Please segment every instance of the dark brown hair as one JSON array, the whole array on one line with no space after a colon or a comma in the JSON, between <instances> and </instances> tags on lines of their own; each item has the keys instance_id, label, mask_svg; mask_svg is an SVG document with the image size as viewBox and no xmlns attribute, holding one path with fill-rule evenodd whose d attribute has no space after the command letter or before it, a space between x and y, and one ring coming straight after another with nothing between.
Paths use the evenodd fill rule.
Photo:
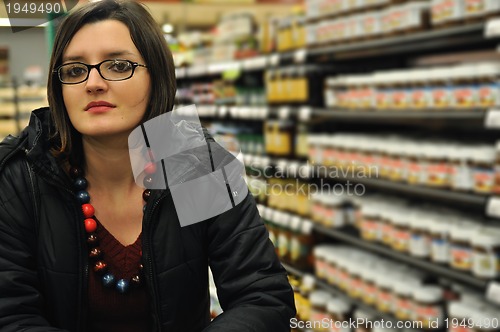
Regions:
<instances>
[{"instance_id":1,"label":"dark brown hair","mask_svg":"<svg viewBox=\"0 0 500 332\"><path fill-rule=\"evenodd\" d=\"M54 125L53 137L57 143L55 149L56 154L79 160L83 157L75 147L81 146L81 136L72 125L69 118L63 101L61 84L56 74L51 72L61 64L64 51L78 30L86 24L110 19L120 21L128 27L133 42L147 65L151 80L151 92L146 112L142 121L146 121L164 113L172 110L176 91L175 69L172 55L160 28L144 5L131 0L104 0L83 5L72 12L61 22L55 37L50 63L50 74L48 80L48 100Z\"/></svg>"}]
</instances>

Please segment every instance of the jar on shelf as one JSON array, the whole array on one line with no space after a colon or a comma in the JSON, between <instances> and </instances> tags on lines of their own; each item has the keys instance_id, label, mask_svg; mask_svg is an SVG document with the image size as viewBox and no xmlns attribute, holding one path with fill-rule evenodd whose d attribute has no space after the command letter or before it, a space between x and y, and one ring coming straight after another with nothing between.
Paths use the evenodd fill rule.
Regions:
<instances>
[{"instance_id":1,"label":"jar on shelf","mask_svg":"<svg viewBox=\"0 0 500 332\"><path fill-rule=\"evenodd\" d=\"M383 313L388 313L391 311L393 300L393 280L392 276L385 273L379 273L376 278L377 292L377 296L375 305L378 310Z\"/></svg>"},{"instance_id":2,"label":"jar on shelf","mask_svg":"<svg viewBox=\"0 0 500 332\"><path fill-rule=\"evenodd\" d=\"M450 185L453 190L465 192L472 191L474 185L471 165L471 161L472 149L466 146L461 145L457 145L452 147L448 152L448 158L450 162L451 174Z\"/></svg>"},{"instance_id":3,"label":"jar on shelf","mask_svg":"<svg viewBox=\"0 0 500 332\"><path fill-rule=\"evenodd\" d=\"M421 285L415 287L412 294L415 315L412 320L421 322L424 330L438 329L443 327L444 321L444 305L443 290L441 287L432 285Z\"/></svg>"},{"instance_id":4,"label":"jar on shelf","mask_svg":"<svg viewBox=\"0 0 500 332\"><path fill-rule=\"evenodd\" d=\"M431 240L430 233L430 224L427 218L427 214L419 210L415 210L411 215L410 220L410 224L411 234L409 246L409 253L413 256L420 258L428 258L430 255Z\"/></svg>"},{"instance_id":5,"label":"jar on shelf","mask_svg":"<svg viewBox=\"0 0 500 332\"><path fill-rule=\"evenodd\" d=\"M474 181L474 192L481 193L492 193L495 181L495 173L494 166L496 158L496 152L494 147L483 146L485 147L480 147L474 151L471 157L473 179Z\"/></svg>"},{"instance_id":6,"label":"jar on shelf","mask_svg":"<svg viewBox=\"0 0 500 332\"><path fill-rule=\"evenodd\" d=\"M361 292L363 288L362 270L362 266L367 263L363 260L357 261L358 260L353 260L348 263L346 267L350 276L349 281L347 292L350 298L357 299L361 298L362 294Z\"/></svg>"},{"instance_id":7,"label":"jar on shelf","mask_svg":"<svg viewBox=\"0 0 500 332\"><path fill-rule=\"evenodd\" d=\"M377 206L367 203L362 205L361 210L363 217L361 224L361 228L360 230L361 236L364 240L371 241L379 241L380 237L380 212Z\"/></svg>"},{"instance_id":8,"label":"jar on shelf","mask_svg":"<svg viewBox=\"0 0 500 332\"><path fill-rule=\"evenodd\" d=\"M352 315L352 319L360 323L356 324L355 323L354 332L371 332L373 331L374 321L376 318L375 314L371 311L367 311L367 310L362 308L358 308L356 309L355 309Z\"/></svg>"},{"instance_id":9,"label":"jar on shelf","mask_svg":"<svg viewBox=\"0 0 500 332\"><path fill-rule=\"evenodd\" d=\"M394 291L394 298L393 305L391 310L396 318L403 321L410 320L415 316L412 297L413 292L414 288L419 286L420 282L416 279L405 277L396 280L393 287Z\"/></svg>"},{"instance_id":10,"label":"jar on shelf","mask_svg":"<svg viewBox=\"0 0 500 332\"><path fill-rule=\"evenodd\" d=\"M479 229L472 235L471 244L473 248L472 259L472 272L477 277L485 279L496 279L500 274L500 228L496 227L484 227Z\"/></svg>"},{"instance_id":11,"label":"jar on shelf","mask_svg":"<svg viewBox=\"0 0 500 332\"><path fill-rule=\"evenodd\" d=\"M407 210L404 210L400 213L396 215L392 221L393 225L393 239L391 244L391 248L399 252L405 253L409 252L410 248L410 241L412 232L410 226L411 215Z\"/></svg>"},{"instance_id":12,"label":"jar on shelf","mask_svg":"<svg viewBox=\"0 0 500 332\"><path fill-rule=\"evenodd\" d=\"M335 247L334 249L333 247L328 249L325 253L326 270L325 271L325 279L329 284L333 285L337 285L339 281L339 271L337 262L338 260L336 256L340 254L341 250L342 249Z\"/></svg>"},{"instance_id":13,"label":"jar on shelf","mask_svg":"<svg viewBox=\"0 0 500 332\"><path fill-rule=\"evenodd\" d=\"M476 71L479 82L478 101L478 107L492 107L500 105L500 83L498 79L498 75L500 74L500 64L492 62L493 63L480 63L476 65Z\"/></svg>"},{"instance_id":14,"label":"jar on shelf","mask_svg":"<svg viewBox=\"0 0 500 332\"><path fill-rule=\"evenodd\" d=\"M278 250L280 259L286 262L289 262L291 233L290 226L290 218L291 216L287 213L283 212L279 214L278 221L278 226L280 229L278 237Z\"/></svg>"},{"instance_id":15,"label":"jar on shelf","mask_svg":"<svg viewBox=\"0 0 500 332\"><path fill-rule=\"evenodd\" d=\"M461 301L454 302L449 302L447 309L449 321L448 326L448 332L473 332L473 321L471 317L476 308L470 306L467 302ZM463 322L464 324L460 324Z\"/></svg>"},{"instance_id":16,"label":"jar on shelf","mask_svg":"<svg viewBox=\"0 0 500 332\"><path fill-rule=\"evenodd\" d=\"M372 261L372 265L367 264L362 268L361 273L361 277L363 281L362 285L361 294L361 299L365 304L369 305L373 305L376 303L377 295L377 288L376 281L377 275L376 270L377 263L381 260L373 256Z\"/></svg>"},{"instance_id":17,"label":"jar on shelf","mask_svg":"<svg viewBox=\"0 0 500 332\"><path fill-rule=\"evenodd\" d=\"M428 148L424 150L427 167L426 172L426 178L424 184L431 187L448 188L450 185L451 170L447 152L447 148L444 144L432 143Z\"/></svg>"},{"instance_id":18,"label":"jar on shelf","mask_svg":"<svg viewBox=\"0 0 500 332\"><path fill-rule=\"evenodd\" d=\"M266 208L264 211L264 220L266 221L266 225L269 233L269 237L275 248L276 252L278 251L277 232L277 228L275 220L275 210L274 210L270 208Z\"/></svg>"},{"instance_id":19,"label":"jar on shelf","mask_svg":"<svg viewBox=\"0 0 500 332\"><path fill-rule=\"evenodd\" d=\"M466 271L472 271L472 260L473 252L471 242L471 234L476 231L479 225L467 222L459 222L452 226L450 233L450 266L456 269Z\"/></svg>"},{"instance_id":20,"label":"jar on shelf","mask_svg":"<svg viewBox=\"0 0 500 332\"><path fill-rule=\"evenodd\" d=\"M452 217L446 214L431 216L429 227L431 239L431 252L430 257L432 262L439 264L448 264L450 260L450 232L453 225L453 221Z\"/></svg>"},{"instance_id":21,"label":"jar on shelf","mask_svg":"<svg viewBox=\"0 0 500 332\"><path fill-rule=\"evenodd\" d=\"M343 206L345 205L344 198L335 194L325 195L324 203L325 203L324 219L323 220L325 226L332 228L339 228L345 226L345 219Z\"/></svg>"},{"instance_id":22,"label":"jar on shelf","mask_svg":"<svg viewBox=\"0 0 500 332\"><path fill-rule=\"evenodd\" d=\"M330 320L327 310L327 304L332 298L331 294L326 291L322 290L316 290L311 292L309 296L309 300L311 305L310 319L314 327L315 325L314 331L320 332L327 332L327 326L324 326L324 322L326 322Z\"/></svg>"},{"instance_id":23,"label":"jar on shelf","mask_svg":"<svg viewBox=\"0 0 500 332\"><path fill-rule=\"evenodd\" d=\"M406 110L410 107L411 93L411 83L413 79L412 72L404 71L396 71L392 73L395 82L395 86L392 92L392 100L391 104L393 109L398 110Z\"/></svg>"},{"instance_id":24,"label":"jar on shelf","mask_svg":"<svg viewBox=\"0 0 500 332\"><path fill-rule=\"evenodd\" d=\"M304 321L309 321L311 318L311 311L310 294L315 290L316 282L314 276L309 274L305 274L302 279L302 282L300 290L301 296L302 301L300 307L300 312L299 317Z\"/></svg>"},{"instance_id":25,"label":"jar on shelf","mask_svg":"<svg viewBox=\"0 0 500 332\"><path fill-rule=\"evenodd\" d=\"M417 110L424 110L432 108L432 90L429 84L429 69L414 69L412 75L413 86L411 91L410 108Z\"/></svg>"},{"instance_id":26,"label":"jar on shelf","mask_svg":"<svg viewBox=\"0 0 500 332\"><path fill-rule=\"evenodd\" d=\"M454 92L455 107L458 109L471 109L477 107L479 104L479 82L475 66L476 65L467 64L465 65L460 65L455 67L451 70L455 83L454 88Z\"/></svg>"},{"instance_id":27,"label":"jar on shelf","mask_svg":"<svg viewBox=\"0 0 500 332\"><path fill-rule=\"evenodd\" d=\"M323 280L326 279L327 273L327 264L326 257L328 249L328 246L324 245L319 245L321 246L315 246L313 250L314 256L314 262L315 274L318 278Z\"/></svg>"},{"instance_id":28,"label":"jar on shelf","mask_svg":"<svg viewBox=\"0 0 500 332\"><path fill-rule=\"evenodd\" d=\"M306 269L312 266L312 248L314 244L314 239L312 235L312 231L313 227L312 222L306 219L303 219L297 216L293 216L290 223L293 233L292 238L290 242L290 263L300 269Z\"/></svg>"},{"instance_id":29,"label":"jar on shelf","mask_svg":"<svg viewBox=\"0 0 500 332\"><path fill-rule=\"evenodd\" d=\"M480 310L475 310L472 315L471 319L474 323L474 332L496 332L500 331L500 324L498 323L499 319L498 311L498 307L486 306Z\"/></svg>"},{"instance_id":30,"label":"jar on shelf","mask_svg":"<svg viewBox=\"0 0 500 332\"><path fill-rule=\"evenodd\" d=\"M455 107L455 103L453 91L453 84L450 73L450 68L439 67L431 70L429 74L430 74L431 84L433 85L433 89L432 93L433 97L433 107L437 109L446 110Z\"/></svg>"},{"instance_id":31,"label":"jar on shelf","mask_svg":"<svg viewBox=\"0 0 500 332\"><path fill-rule=\"evenodd\" d=\"M342 324L344 322L349 322L350 317L349 315L351 307L350 303L344 299L336 297L338 298L333 298L329 300L327 306L327 310L329 314L331 320L329 321L330 325L330 331L343 332L350 332L349 328Z\"/></svg>"}]
</instances>

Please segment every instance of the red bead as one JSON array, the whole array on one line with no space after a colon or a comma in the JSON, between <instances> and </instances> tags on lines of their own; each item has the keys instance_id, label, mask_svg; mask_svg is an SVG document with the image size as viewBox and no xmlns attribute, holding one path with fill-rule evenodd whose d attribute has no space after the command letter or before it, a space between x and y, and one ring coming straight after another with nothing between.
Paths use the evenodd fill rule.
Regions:
<instances>
[{"instance_id":1,"label":"red bead","mask_svg":"<svg viewBox=\"0 0 500 332\"><path fill-rule=\"evenodd\" d=\"M89 254L89 258L94 259L98 258L100 257L102 253L100 249L98 248L94 248L90 250Z\"/></svg>"},{"instance_id":2,"label":"red bead","mask_svg":"<svg viewBox=\"0 0 500 332\"><path fill-rule=\"evenodd\" d=\"M156 164L152 162L148 162L145 167L144 170L146 173L147 174L154 174L156 171Z\"/></svg>"},{"instance_id":3,"label":"red bead","mask_svg":"<svg viewBox=\"0 0 500 332\"><path fill-rule=\"evenodd\" d=\"M87 203L82 205L82 210L85 218L90 218L94 215L95 211L94 207L90 204Z\"/></svg>"},{"instance_id":4,"label":"red bead","mask_svg":"<svg viewBox=\"0 0 500 332\"><path fill-rule=\"evenodd\" d=\"M94 234L90 234L87 238L87 243L91 246L96 246L99 242L97 236Z\"/></svg>"},{"instance_id":5,"label":"red bead","mask_svg":"<svg viewBox=\"0 0 500 332\"><path fill-rule=\"evenodd\" d=\"M94 271L97 273L103 273L107 271L107 264L105 262L101 261L97 261L94 266Z\"/></svg>"},{"instance_id":6,"label":"red bead","mask_svg":"<svg viewBox=\"0 0 500 332\"><path fill-rule=\"evenodd\" d=\"M91 233L95 232L97 228L97 224L95 220L91 218L86 218L84 222L86 231L87 233Z\"/></svg>"}]
</instances>

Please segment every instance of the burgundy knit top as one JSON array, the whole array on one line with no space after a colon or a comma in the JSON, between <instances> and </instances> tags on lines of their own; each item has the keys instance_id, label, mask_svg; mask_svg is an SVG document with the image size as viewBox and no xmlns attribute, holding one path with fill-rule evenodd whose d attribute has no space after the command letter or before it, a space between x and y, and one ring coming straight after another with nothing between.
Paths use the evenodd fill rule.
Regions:
<instances>
[{"instance_id":1,"label":"burgundy knit top","mask_svg":"<svg viewBox=\"0 0 500 332\"><path fill-rule=\"evenodd\" d=\"M116 331L125 332L133 332L150 331L148 324L149 318L149 304L144 283L138 288L132 288L125 294L121 294L113 288L109 289L104 286L101 280L101 276L90 269L89 274L89 310L88 331L97 332L103 331L110 332ZM103 253L103 259L108 265L109 272L113 273L118 278L130 279L138 271L141 260L141 234L133 244L124 246L98 222L98 227L96 231L99 241L99 245Z\"/></svg>"}]
</instances>

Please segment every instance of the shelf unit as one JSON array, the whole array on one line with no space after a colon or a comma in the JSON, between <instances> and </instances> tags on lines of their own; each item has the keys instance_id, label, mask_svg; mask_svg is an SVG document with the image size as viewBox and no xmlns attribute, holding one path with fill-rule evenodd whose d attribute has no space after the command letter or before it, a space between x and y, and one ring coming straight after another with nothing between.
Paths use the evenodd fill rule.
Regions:
<instances>
[{"instance_id":1,"label":"shelf unit","mask_svg":"<svg viewBox=\"0 0 500 332\"><path fill-rule=\"evenodd\" d=\"M471 51L483 50L491 58L500 59L500 33L494 31L490 26L500 26L500 17L477 23L436 29L408 34L342 44L306 48L288 52L264 55L254 59L239 60L221 63L196 65L188 68L177 68L176 73L180 81L186 83L218 77L227 70L238 70L245 74L258 75L267 69L314 64L325 68L325 74L359 73L358 66L362 71L404 67L439 65L444 58L450 61L450 53L464 50ZM481 138L490 143L498 138L500 127L500 107L488 109L457 109L437 110L432 109L376 110L353 110L298 104L284 104L219 106L215 105L197 105L200 118L206 122L228 122L235 126L257 127L267 120L288 120L296 124L304 124L322 133L326 128L334 131L359 125L363 130L370 126L372 130L405 130L406 126L422 131L429 130L436 136L443 135L443 130L449 130L459 137L463 133L465 138ZM500 221L500 196L467 193L390 181L384 179L343 177L328 179L324 176L318 177L330 181L349 181L365 185L368 189L391 193L410 198L459 208L490 218L492 222ZM347 229L331 229L314 223L314 232L328 239L345 243L415 267L435 276L461 284L486 294L492 289L500 289L499 280L484 281L470 274L395 251L380 244L363 240L355 231ZM273 169L279 164L291 168L308 170L297 177L307 181L311 178L310 173L315 168L302 160L291 157L268 156L261 166ZM346 296L336 288L317 278L317 285L337 296ZM300 277L307 273L285 263L284 266L289 272ZM349 300L365 309L376 310L358 301ZM259 159L258 163L262 162L261 156L247 156L245 160ZM439 59L428 57L440 53ZM385 319L395 320L386 315Z\"/></svg>"},{"instance_id":2,"label":"shelf unit","mask_svg":"<svg viewBox=\"0 0 500 332\"><path fill-rule=\"evenodd\" d=\"M280 119L293 119L303 122L313 123L328 122L352 122L384 124L411 124L417 126L429 126L429 121L436 123L441 127L447 128L452 127L491 131L500 131L500 115L498 109L494 108L488 109L472 109L468 110L450 109L446 111L438 110L347 110L300 106L244 106L197 105L198 114L201 119L212 120L262 121L273 118Z\"/></svg>"},{"instance_id":3,"label":"shelf unit","mask_svg":"<svg viewBox=\"0 0 500 332\"><path fill-rule=\"evenodd\" d=\"M383 179L371 178L360 178L340 176L334 179L328 177L320 171L324 170L320 167L312 165L300 160L293 160L275 157L266 159L266 165L260 165L258 162L256 167L269 167L275 170L278 164L287 166L287 172L280 173L293 174L296 169L300 170L297 177L306 180L312 177L311 175L318 176L322 179L343 182L348 181L365 185L370 188L375 188L401 195L406 195L423 199L446 203L452 205L461 205L482 213L491 218L500 218L500 215L494 214L488 215L488 207L496 196L492 195L484 195L473 193L466 193L418 185L411 185L400 182L395 182ZM243 158L251 162L256 158L261 158L258 156L244 155Z\"/></svg>"}]
</instances>

